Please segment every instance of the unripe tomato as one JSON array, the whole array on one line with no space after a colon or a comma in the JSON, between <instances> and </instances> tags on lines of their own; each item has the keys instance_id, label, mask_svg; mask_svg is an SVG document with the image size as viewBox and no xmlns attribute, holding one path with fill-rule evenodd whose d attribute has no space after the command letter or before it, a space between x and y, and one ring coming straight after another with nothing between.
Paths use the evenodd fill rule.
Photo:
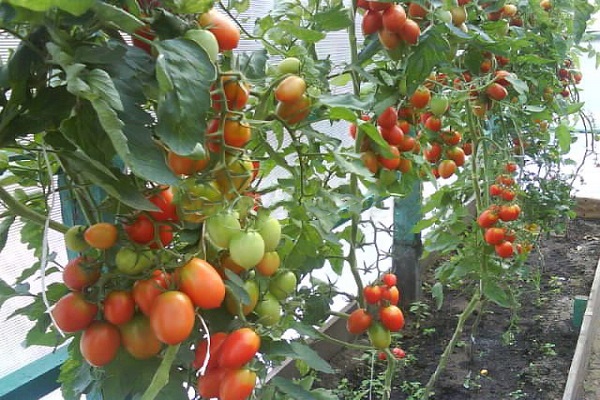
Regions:
<instances>
[{"instance_id":1,"label":"unripe tomato","mask_svg":"<svg viewBox=\"0 0 600 400\"><path fill-rule=\"evenodd\" d=\"M219 51L226 51L235 49L238 46L240 38L240 31L233 21L225 15L221 13L214 8L209 11L201 15L199 21L200 26L208 29L215 37L218 43Z\"/></svg>"},{"instance_id":2,"label":"unripe tomato","mask_svg":"<svg viewBox=\"0 0 600 400\"><path fill-rule=\"evenodd\" d=\"M250 328L241 328L230 333L222 344L220 349L219 366L223 368L228 368L232 369L241 367L252 359L259 350L261 341L259 336L255 331Z\"/></svg>"},{"instance_id":3,"label":"unripe tomato","mask_svg":"<svg viewBox=\"0 0 600 400\"><path fill-rule=\"evenodd\" d=\"M403 314L401 310L395 305L388 305L390 306L383 307L379 309L379 315L382 325L387 329L393 332L401 330L404 326L405 322Z\"/></svg>"},{"instance_id":4,"label":"unripe tomato","mask_svg":"<svg viewBox=\"0 0 600 400\"><path fill-rule=\"evenodd\" d=\"M467 16L467 12L465 8L460 6L450 8L450 12L452 16L452 21L453 25L457 26L457 27L461 25L466 22Z\"/></svg>"},{"instance_id":5,"label":"unripe tomato","mask_svg":"<svg viewBox=\"0 0 600 400\"><path fill-rule=\"evenodd\" d=\"M80 342L80 350L82 355L90 365L97 367L103 366L109 363L114 359L121 344L121 336L118 328L110 323L101 321L94 321L83 333Z\"/></svg>"},{"instance_id":6,"label":"unripe tomato","mask_svg":"<svg viewBox=\"0 0 600 400\"><path fill-rule=\"evenodd\" d=\"M278 85L274 91L275 97L278 101L285 103L295 103L299 101L305 93L306 89L306 83L303 78L296 75L291 75L282 80Z\"/></svg>"},{"instance_id":7,"label":"unripe tomato","mask_svg":"<svg viewBox=\"0 0 600 400\"><path fill-rule=\"evenodd\" d=\"M262 216L257 221L256 225L256 229L263 239L265 246L265 252L270 252L275 251L278 246L281 239L281 225L279 221L275 218L271 216L266 217Z\"/></svg>"},{"instance_id":8,"label":"unripe tomato","mask_svg":"<svg viewBox=\"0 0 600 400\"><path fill-rule=\"evenodd\" d=\"M103 223L97 223L87 228L84 234L84 238L87 243L92 247L97 249L104 250L111 248L115 245L118 237L118 232L116 226L113 224L107 223L101 222Z\"/></svg>"},{"instance_id":9,"label":"unripe tomato","mask_svg":"<svg viewBox=\"0 0 600 400\"><path fill-rule=\"evenodd\" d=\"M81 252L86 250L90 247L84 238L84 233L87 227L80 225L76 225L69 228L66 233L64 237L66 246L69 250L76 252Z\"/></svg>"},{"instance_id":10,"label":"unripe tomato","mask_svg":"<svg viewBox=\"0 0 600 400\"><path fill-rule=\"evenodd\" d=\"M201 222L209 216L217 212L220 208L222 197L221 189L215 181L211 181L203 183L196 183L194 179L189 178L182 181L175 194L179 200L179 214L182 219L188 222L197 223ZM220 179L224 180L223 185L229 185L228 177L226 173L222 173L224 176ZM232 177L231 180L234 181L237 179ZM228 190L227 188L222 190Z\"/></svg>"},{"instance_id":11,"label":"unripe tomato","mask_svg":"<svg viewBox=\"0 0 600 400\"><path fill-rule=\"evenodd\" d=\"M198 258L192 258L190 261L176 271L176 277L179 284L179 289L188 296L194 305L204 309L211 309L220 307L225 297L225 286L221 277L215 268L206 261Z\"/></svg>"},{"instance_id":12,"label":"unripe tomato","mask_svg":"<svg viewBox=\"0 0 600 400\"><path fill-rule=\"evenodd\" d=\"M278 300L268 291L263 297L263 299L258 302L254 310L254 311L258 317L257 323L259 323L265 326L271 326L276 324L280 321L281 317L282 309L280 304Z\"/></svg>"},{"instance_id":13,"label":"unripe tomato","mask_svg":"<svg viewBox=\"0 0 600 400\"><path fill-rule=\"evenodd\" d=\"M87 301L81 293L77 292L70 292L57 301L51 312L57 326L63 331L67 333L73 333L84 329L89 326L96 316L98 309L97 305Z\"/></svg>"},{"instance_id":14,"label":"unripe tomato","mask_svg":"<svg viewBox=\"0 0 600 400\"><path fill-rule=\"evenodd\" d=\"M229 334L222 332L217 332L210 335L210 350L208 353L208 341L205 339L200 340L196 345L194 351L195 357L192 363L193 369L198 369L202 367L209 352L210 358L207 364L207 371L213 369L218 366L219 353L222 345Z\"/></svg>"},{"instance_id":15,"label":"unripe tomato","mask_svg":"<svg viewBox=\"0 0 600 400\"><path fill-rule=\"evenodd\" d=\"M217 186L221 194L230 199L237 196L247 190L252 181L254 168L252 161L246 158L239 158L226 156L225 167L215 171L215 177Z\"/></svg>"},{"instance_id":16,"label":"unripe tomato","mask_svg":"<svg viewBox=\"0 0 600 400\"><path fill-rule=\"evenodd\" d=\"M195 318L194 307L191 300L185 293L178 291L167 291L156 298L153 303L150 314L150 321L152 328L158 339L162 342L170 345L174 345L180 343L188 338L192 331Z\"/></svg>"},{"instance_id":17,"label":"unripe tomato","mask_svg":"<svg viewBox=\"0 0 600 400\"><path fill-rule=\"evenodd\" d=\"M287 57L278 64L277 69L280 74L300 74L301 62L298 58L294 57Z\"/></svg>"},{"instance_id":18,"label":"unripe tomato","mask_svg":"<svg viewBox=\"0 0 600 400\"><path fill-rule=\"evenodd\" d=\"M215 35L211 31L204 29L192 29L185 32L184 37L186 39L188 39L196 43L205 50L209 58L212 62L216 62L218 60L219 44Z\"/></svg>"},{"instance_id":19,"label":"unripe tomato","mask_svg":"<svg viewBox=\"0 0 600 400\"><path fill-rule=\"evenodd\" d=\"M79 291L95 283L99 279L101 272L98 264L93 262L90 260L80 256L69 261L63 270L62 277L63 275L63 281L68 288L73 291Z\"/></svg>"},{"instance_id":20,"label":"unripe tomato","mask_svg":"<svg viewBox=\"0 0 600 400\"><path fill-rule=\"evenodd\" d=\"M391 335L389 330L384 327L381 323L375 321L368 330L368 335L372 345L374 347L377 349L385 349L389 347L391 343Z\"/></svg>"},{"instance_id":21,"label":"unripe tomato","mask_svg":"<svg viewBox=\"0 0 600 400\"><path fill-rule=\"evenodd\" d=\"M279 300L284 300L288 297L295 292L297 285L297 278L295 274L291 271L280 271L273 277L271 279L269 283L269 290L273 296Z\"/></svg>"},{"instance_id":22,"label":"unripe tomato","mask_svg":"<svg viewBox=\"0 0 600 400\"><path fill-rule=\"evenodd\" d=\"M241 225L236 215L231 212L225 212L216 214L208 218L205 222L205 229L208 236L212 243L221 248L228 248L232 236L241 231Z\"/></svg>"},{"instance_id":23,"label":"unripe tomato","mask_svg":"<svg viewBox=\"0 0 600 400\"><path fill-rule=\"evenodd\" d=\"M365 309L359 308L351 313L347 321L346 325L348 332L356 335L364 333L370 326L372 322L372 317Z\"/></svg>"},{"instance_id":24,"label":"unripe tomato","mask_svg":"<svg viewBox=\"0 0 600 400\"><path fill-rule=\"evenodd\" d=\"M150 315L151 308L155 299L167 289L167 277L162 271L156 271L151 278L143 280L139 280L135 282L132 291L135 302L144 315Z\"/></svg>"},{"instance_id":25,"label":"unripe tomato","mask_svg":"<svg viewBox=\"0 0 600 400\"><path fill-rule=\"evenodd\" d=\"M431 98L429 106L432 113L438 116L442 115L443 114L448 110L449 106L449 101L447 97L442 95L436 95Z\"/></svg>"},{"instance_id":26,"label":"unripe tomato","mask_svg":"<svg viewBox=\"0 0 600 400\"><path fill-rule=\"evenodd\" d=\"M107 295L104 301L103 311L104 317L107 321L115 325L121 325L131 320L135 313L135 301L131 292L122 290L114 290Z\"/></svg>"},{"instance_id":27,"label":"unripe tomato","mask_svg":"<svg viewBox=\"0 0 600 400\"><path fill-rule=\"evenodd\" d=\"M225 303L227 311L231 314L235 316L240 315L240 311L244 315L250 314L255 308L258 302L259 296L259 287L256 281L252 280L248 280L244 282L244 288L249 298L249 303L242 303L232 292L228 290L225 297Z\"/></svg>"},{"instance_id":28,"label":"unripe tomato","mask_svg":"<svg viewBox=\"0 0 600 400\"><path fill-rule=\"evenodd\" d=\"M220 384L219 395L219 400L246 400L252 393L256 383L257 376L255 372L247 369L234 369L226 372L223 376Z\"/></svg>"},{"instance_id":29,"label":"unripe tomato","mask_svg":"<svg viewBox=\"0 0 600 400\"><path fill-rule=\"evenodd\" d=\"M271 276L275 274L278 270L280 266L281 262L279 254L275 250L270 252L265 252L265 254L261 260L256 266L256 270L260 275L265 276Z\"/></svg>"},{"instance_id":30,"label":"unripe tomato","mask_svg":"<svg viewBox=\"0 0 600 400\"><path fill-rule=\"evenodd\" d=\"M230 255L233 261L244 268L249 269L255 266L264 257L265 249L265 243L261 235L256 231L240 231L231 238L229 247Z\"/></svg>"},{"instance_id":31,"label":"unripe tomato","mask_svg":"<svg viewBox=\"0 0 600 400\"><path fill-rule=\"evenodd\" d=\"M162 348L162 344L156 336L151 326L150 321L146 316L139 314L135 316L128 322L120 326L122 344L126 351L133 357L140 360L145 360L156 356Z\"/></svg>"},{"instance_id":32,"label":"unripe tomato","mask_svg":"<svg viewBox=\"0 0 600 400\"><path fill-rule=\"evenodd\" d=\"M148 269L152 266L154 259L154 255L152 251L148 250L138 251L129 247L122 247L117 253L115 257L115 263L118 270L125 274L132 275L136 275Z\"/></svg>"}]
</instances>

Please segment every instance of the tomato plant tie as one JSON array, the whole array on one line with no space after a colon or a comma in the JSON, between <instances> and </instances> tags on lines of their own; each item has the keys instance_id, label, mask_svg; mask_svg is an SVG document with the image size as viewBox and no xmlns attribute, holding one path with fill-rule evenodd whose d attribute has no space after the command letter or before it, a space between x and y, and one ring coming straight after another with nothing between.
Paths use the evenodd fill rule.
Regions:
<instances>
[{"instance_id":1,"label":"tomato plant tie","mask_svg":"<svg viewBox=\"0 0 600 400\"><path fill-rule=\"evenodd\" d=\"M207 335L207 346L205 358L199 371L200 376L204 376L205 373L209 363L211 355L210 353L211 339L209 329L205 321L202 316L198 313L196 314L199 319L201 323L203 328Z\"/></svg>"}]
</instances>

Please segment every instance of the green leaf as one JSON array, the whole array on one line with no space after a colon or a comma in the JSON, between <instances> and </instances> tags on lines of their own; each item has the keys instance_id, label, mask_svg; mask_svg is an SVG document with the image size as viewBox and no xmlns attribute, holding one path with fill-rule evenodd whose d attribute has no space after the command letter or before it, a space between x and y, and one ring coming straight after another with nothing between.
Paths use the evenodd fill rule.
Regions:
<instances>
[{"instance_id":1,"label":"green leaf","mask_svg":"<svg viewBox=\"0 0 600 400\"><path fill-rule=\"evenodd\" d=\"M511 74L506 77L506 80L510 83L517 93L522 94L530 92L527 83L517 78L515 74Z\"/></svg>"},{"instance_id":2,"label":"green leaf","mask_svg":"<svg viewBox=\"0 0 600 400\"><path fill-rule=\"evenodd\" d=\"M337 152L334 152L333 155L337 165L340 166L343 171L357 175L362 177L368 180L374 180L373 175L366 167L358 155L354 154L341 154ZM349 161L344 157L354 157L354 160Z\"/></svg>"},{"instance_id":3,"label":"green leaf","mask_svg":"<svg viewBox=\"0 0 600 400\"><path fill-rule=\"evenodd\" d=\"M330 120L345 120L351 122L355 122L357 118L356 117L356 113L347 108L343 107L332 107L329 111L329 116Z\"/></svg>"},{"instance_id":4,"label":"green leaf","mask_svg":"<svg viewBox=\"0 0 600 400\"><path fill-rule=\"evenodd\" d=\"M9 232L9 230L15 220L15 216L6 216L0 223L0 252L3 250L6 244ZM0 304L1 306L1 301Z\"/></svg>"},{"instance_id":5,"label":"green leaf","mask_svg":"<svg viewBox=\"0 0 600 400\"><path fill-rule=\"evenodd\" d=\"M111 78L107 72L101 69L96 68L89 72L86 77L85 80L94 95L103 100L109 105L109 107L117 111L123 111L123 104L121 103L120 96Z\"/></svg>"},{"instance_id":6,"label":"green leaf","mask_svg":"<svg viewBox=\"0 0 600 400\"><path fill-rule=\"evenodd\" d=\"M109 26L114 26L127 33L132 34L139 29L146 25L140 20L120 7L115 6L102 1L96 1L94 5L94 10L102 23Z\"/></svg>"},{"instance_id":7,"label":"green leaf","mask_svg":"<svg viewBox=\"0 0 600 400\"><path fill-rule=\"evenodd\" d=\"M280 377L274 377L271 381L279 390L289 396L290 399L299 400L319 400L311 394L311 392L305 389L300 385L288 379Z\"/></svg>"},{"instance_id":8,"label":"green leaf","mask_svg":"<svg viewBox=\"0 0 600 400\"><path fill-rule=\"evenodd\" d=\"M159 53L156 69L159 84L158 121L156 128L156 133L168 147L176 153L184 155L193 153L202 147L206 125L206 117L211 107L210 87L216 78L216 70L214 65L204 49L187 40L181 39L172 39L160 42L155 46Z\"/></svg>"},{"instance_id":9,"label":"green leaf","mask_svg":"<svg viewBox=\"0 0 600 400\"><path fill-rule=\"evenodd\" d=\"M446 61L452 48L444 34L444 25L437 25L426 31L421 37L420 41L408 58L406 71L407 85L407 89L409 94L414 92L417 87L428 77L435 66Z\"/></svg>"},{"instance_id":10,"label":"green leaf","mask_svg":"<svg viewBox=\"0 0 600 400\"><path fill-rule=\"evenodd\" d=\"M361 111L368 110L371 106L371 101L362 100L357 96L353 94L347 93L346 94L336 95L322 95L319 99L321 103L330 107L343 107L354 110Z\"/></svg>"},{"instance_id":11,"label":"green leaf","mask_svg":"<svg viewBox=\"0 0 600 400\"><path fill-rule=\"evenodd\" d=\"M582 109L585 104L585 102L578 102L576 103L572 103L567 106L566 111L565 113L568 115L572 114L577 113Z\"/></svg>"},{"instance_id":12,"label":"green leaf","mask_svg":"<svg viewBox=\"0 0 600 400\"><path fill-rule=\"evenodd\" d=\"M443 303L444 299L443 285L439 282L436 282L432 288L431 290L433 299L435 300L437 310L440 310Z\"/></svg>"},{"instance_id":13,"label":"green leaf","mask_svg":"<svg viewBox=\"0 0 600 400\"><path fill-rule=\"evenodd\" d=\"M571 139L571 135L569 127L565 124L561 124L556 128L555 132L556 138L558 142L560 148L561 154L565 154L570 151Z\"/></svg>"},{"instance_id":14,"label":"green leaf","mask_svg":"<svg viewBox=\"0 0 600 400\"><path fill-rule=\"evenodd\" d=\"M337 76L330 80L330 84L334 86L344 86L348 84L352 79L352 75L349 73L344 73Z\"/></svg>"},{"instance_id":15,"label":"green leaf","mask_svg":"<svg viewBox=\"0 0 600 400\"><path fill-rule=\"evenodd\" d=\"M238 60L239 69L242 74L248 79L253 80L264 79L266 74L266 68L268 57L266 49L260 49L249 53L243 53L239 55Z\"/></svg>"},{"instance_id":16,"label":"green leaf","mask_svg":"<svg viewBox=\"0 0 600 400\"><path fill-rule=\"evenodd\" d=\"M483 294L488 298L500 306L508 308L512 305L512 299L509 292L497 285L497 283L490 279L484 281L483 290Z\"/></svg>"},{"instance_id":17,"label":"green leaf","mask_svg":"<svg viewBox=\"0 0 600 400\"><path fill-rule=\"evenodd\" d=\"M325 33L310 29L303 28L288 20L284 20L279 22L276 26L278 30L280 30L294 37L307 43L315 43L322 40L326 37Z\"/></svg>"},{"instance_id":18,"label":"green leaf","mask_svg":"<svg viewBox=\"0 0 600 400\"><path fill-rule=\"evenodd\" d=\"M7 284L4 280L0 279L0 308L1 308L5 301L13 297L18 295L14 288Z\"/></svg>"},{"instance_id":19,"label":"green leaf","mask_svg":"<svg viewBox=\"0 0 600 400\"><path fill-rule=\"evenodd\" d=\"M292 342L291 347L296 354L296 358L304 361L312 368L318 371L329 374L334 372L333 368L311 348L308 346L299 342Z\"/></svg>"},{"instance_id":20,"label":"green leaf","mask_svg":"<svg viewBox=\"0 0 600 400\"><path fill-rule=\"evenodd\" d=\"M164 5L169 8L172 9L177 13L184 14L190 14L203 13L209 10L212 6L214 1L212 0L171 0L165 1L163 0Z\"/></svg>"},{"instance_id":21,"label":"green leaf","mask_svg":"<svg viewBox=\"0 0 600 400\"><path fill-rule=\"evenodd\" d=\"M574 0L573 37L574 43L579 43L585 32L588 23L594 10L594 6L593 6L586 0Z\"/></svg>"},{"instance_id":22,"label":"green leaf","mask_svg":"<svg viewBox=\"0 0 600 400\"><path fill-rule=\"evenodd\" d=\"M348 10L343 8L338 8L336 9L330 9L323 12L318 13L313 16L313 21L318 27L324 31L336 31L340 30L345 29L351 25L352 23L351 19L350 19ZM340 4L340 7L344 6Z\"/></svg>"},{"instance_id":23,"label":"green leaf","mask_svg":"<svg viewBox=\"0 0 600 400\"><path fill-rule=\"evenodd\" d=\"M95 1L96 0L79 0L75 1L71 0L6 0L9 4L31 10L40 12L47 11L55 7L77 16L83 15L87 10L91 8Z\"/></svg>"}]
</instances>

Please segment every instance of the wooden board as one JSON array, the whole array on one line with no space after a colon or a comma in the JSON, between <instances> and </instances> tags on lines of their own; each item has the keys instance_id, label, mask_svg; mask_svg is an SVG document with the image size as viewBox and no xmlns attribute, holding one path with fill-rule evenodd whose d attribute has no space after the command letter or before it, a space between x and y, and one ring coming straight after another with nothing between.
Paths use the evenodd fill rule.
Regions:
<instances>
[{"instance_id":1,"label":"wooden board","mask_svg":"<svg viewBox=\"0 0 600 400\"><path fill-rule=\"evenodd\" d=\"M588 219L600 219L600 200L591 198L575 198L575 211L578 217Z\"/></svg>"}]
</instances>

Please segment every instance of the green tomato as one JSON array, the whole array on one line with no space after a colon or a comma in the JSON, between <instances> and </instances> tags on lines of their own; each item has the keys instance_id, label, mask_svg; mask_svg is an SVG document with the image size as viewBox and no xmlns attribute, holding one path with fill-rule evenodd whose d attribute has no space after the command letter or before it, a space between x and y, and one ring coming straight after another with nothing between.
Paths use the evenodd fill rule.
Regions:
<instances>
[{"instance_id":1,"label":"green tomato","mask_svg":"<svg viewBox=\"0 0 600 400\"><path fill-rule=\"evenodd\" d=\"M254 280L251 279L244 282L244 289L248 295L250 302L246 304L241 302L229 289L226 294L225 301L226 308L233 316L238 315L240 311L245 315L247 315L252 312L255 308L258 302L259 294L259 288L258 283Z\"/></svg>"},{"instance_id":2,"label":"green tomato","mask_svg":"<svg viewBox=\"0 0 600 400\"><path fill-rule=\"evenodd\" d=\"M87 250L89 246L84 238L84 233L87 227L80 225L75 225L68 229L68 230L65 234L64 238L66 246L69 250L76 252L81 252Z\"/></svg>"},{"instance_id":3,"label":"green tomato","mask_svg":"<svg viewBox=\"0 0 600 400\"><path fill-rule=\"evenodd\" d=\"M184 38L194 41L196 43L205 50L209 57L211 61L216 62L218 58L219 46L216 38L213 33L207 30L201 29L193 29L188 31L184 34Z\"/></svg>"},{"instance_id":4,"label":"green tomato","mask_svg":"<svg viewBox=\"0 0 600 400\"><path fill-rule=\"evenodd\" d=\"M270 217L265 217L259 218L256 225L256 229L262 237L264 241L265 245L265 251L268 252L275 251L281 239L281 226L279 222L276 218L268 216Z\"/></svg>"},{"instance_id":5,"label":"green tomato","mask_svg":"<svg viewBox=\"0 0 600 400\"><path fill-rule=\"evenodd\" d=\"M431 112L432 112L437 116L439 116L443 114L448 110L449 106L449 101L447 97L442 95L437 95L433 97L432 97L429 104Z\"/></svg>"},{"instance_id":6,"label":"green tomato","mask_svg":"<svg viewBox=\"0 0 600 400\"><path fill-rule=\"evenodd\" d=\"M138 274L150 268L153 264L154 256L151 250L137 251L128 247L122 247L117 253L115 259L115 263L119 271L125 274L132 275Z\"/></svg>"},{"instance_id":7,"label":"green tomato","mask_svg":"<svg viewBox=\"0 0 600 400\"><path fill-rule=\"evenodd\" d=\"M391 343L391 335L389 330L384 327L381 323L377 322L372 324L368 331L368 335L372 345L377 349L383 350L389 347Z\"/></svg>"},{"instance_id":8,"label":"green tomato","mask_svg":"<svg viewBox=\"0 0 600 400\"><path fill-rule=\"evenodd\" d=\"M436 15L439 19L441 21L444 23L450 24L452 21L452 15L450 11L442 9L443 8L438 8L436 11Z\"/></svg>"},{"instance_id":9,"label":"green tomato","mask_svg":"<svg viewBox=\"0 0 600 400\"><path fill-rule=\"evenodd\" d=\"M228 248L231 238L237 233L241 232L241 226L237 216L233 213L227 212L229 213L219 213L208 218L205 223L206 231L212 243L221 248Z\"/></svg>"},{"instance_id":10,"label":"green tomato","mask_svg":"<svg viewBox=\"0 0 600 400\"><path fill-rule=\"evenodd\" d=\"M272 295L279 300L285 300L289 296L295 292L297 285L297 277L293 272L289 271L281 271L272 278L269 283L269 290Z\"/></svg>"},{"instance_id":11,"label":"green tomato","mask_svg":"<svg viewBox=\"0 0 600 400\"><path fill-rule=\"evenodd\" d=\"M300 74L301 62L298 58L294 57L288 57L280 62L277 68L280 74Z\"/></svg>"},{"instance_id":12,"label":"green tomato","mask_svg":"<svg viewBox=\"0 0 600 400\"><path fill-rule=\"evenodd\" d=\"M281 317L282 309L280 304L275 297L268 293L267 292L261 301L259 301L254 310L258 318L257 322L262 324L266 326L271 326L276 324L280 321Z\"/></svg>"},{"instance_id":13,"label":"green tomato","mask_svg":"<svg viewBox=\"0 0 600 400\"><path fill-rule=\"evenodd\" d=\"M240 231L231 238L229 245L230 256L235 263L247 270L253 267L260 262L264 255L265 251L265 243L261 235L255 231Z\"/></svg>"}]
</instances>

